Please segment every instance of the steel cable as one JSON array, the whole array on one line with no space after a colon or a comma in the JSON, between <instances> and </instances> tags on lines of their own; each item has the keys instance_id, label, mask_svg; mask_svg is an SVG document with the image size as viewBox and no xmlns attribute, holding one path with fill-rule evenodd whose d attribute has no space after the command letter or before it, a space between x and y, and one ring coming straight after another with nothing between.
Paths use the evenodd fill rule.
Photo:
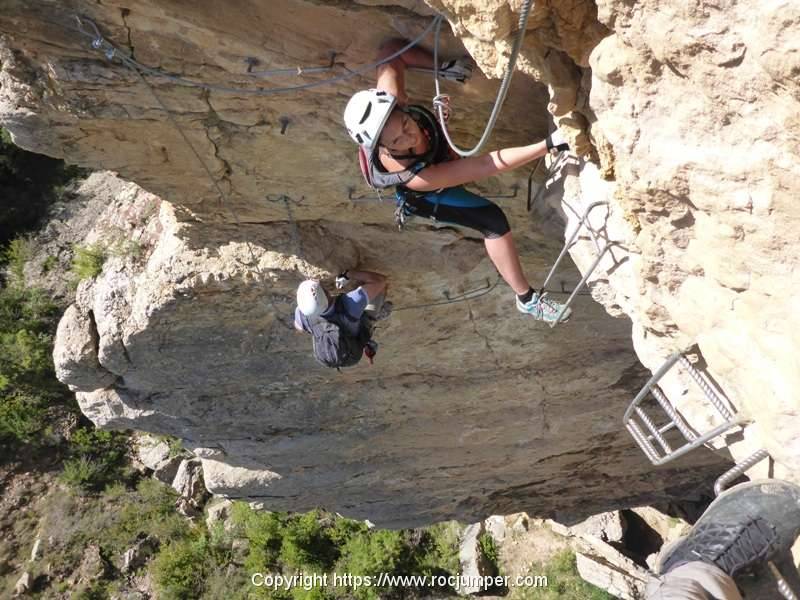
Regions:
<instances>
[{"instance_id":1,"label":"steel cable","mask_svg":"<svg viewBox=\"0 0 800 600\"><path fill-rule=\"evenodd\" d=\"M329 79L293 86L265 89L261 88L255 89L217 85L194 81L153 68L136 61L132 56L127 55L101 35L95 23L88 19L76 16L79 26L79 32L86 37L92 39L92 48L102 51L110 61L116 57L129 66L133 66L143 74L164 78L181 85L219 92L261 96L309 89L340 82L352 78L393 60L417 44L442 20L441 16L436 17L419 36L394 53L379 61L365 65L354 70L348 69L348 73ZM84 29L87 24L92 28L91 32Z\"/></svg>"},{"instance_id":2,"label":"steel cable","mask_svg":"<svg viewBox=\"0 0 800 600\"><path fill-rule=\"evenodd\" d=\"M518 33L513 45L508 65L499 89L495 104L483 134L475 147L470 150L464 150L455 145L448 132L444 114L444 107L441 101L442 95L440 91L438 57L441 18L435 21L434 48L434 79L436 91L434 102L444 135L450 147L458 154L463 157L473 156L481 150L487 141L495 125L509 88L519 52L524 39L528 17L534 4L533 0L525 0L521 10Z\"/></svg>"}]
</instances>

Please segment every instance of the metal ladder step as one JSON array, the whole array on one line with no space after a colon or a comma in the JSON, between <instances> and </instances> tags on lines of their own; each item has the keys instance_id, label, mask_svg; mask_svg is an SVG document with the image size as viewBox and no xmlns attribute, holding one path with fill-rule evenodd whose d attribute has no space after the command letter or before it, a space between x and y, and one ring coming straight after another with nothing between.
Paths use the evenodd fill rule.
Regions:
<instances>
[{"instance_id":1,"label":"metal ladder step","mask_svg":"<svg viewBox=\"0 0 800 600\"><path fill-rule=\"evenodd\" d=\"M674 353L662 365L647 382L630 404L623 418L623 423L648 459L655 465L663 465L705 444L741 423L734 413L728 408L729 402L723 400L706 378L689 360L683 353ZM681 364L709 402L723 418L723 423L703 433L696 433L687 424L657 384L664 375L678 363ZM655 399L658 405L669 419L666 425L657 427L642 405L650 394ZM674 449L664 436L666 432L676 428L684 442Z\"/></svg>"},{"instance_id":2,"label":"metal ladder step","mask_svg":"<svg viewBox=\"0 0 800 600\"><path fill-rule=\"evenodd\" d=\"M604 201L591 202L579 220L577 225L565 243L559 255L550 270L545 280L540 289L545 290L556 272L560 264L570 249L574 244L580 231L584 228L589 232L596 245L599 247L594 231L587 224L588 217L592 210L600 206L608 206L610 202ZM564 304L553 322L549 323L551 328L558 324L562 316L571 305L580 291L585 285L607 252L619 243L612 241L608 241L598 252L597 257L576 286Z\"/></svg>"}]
</instances>

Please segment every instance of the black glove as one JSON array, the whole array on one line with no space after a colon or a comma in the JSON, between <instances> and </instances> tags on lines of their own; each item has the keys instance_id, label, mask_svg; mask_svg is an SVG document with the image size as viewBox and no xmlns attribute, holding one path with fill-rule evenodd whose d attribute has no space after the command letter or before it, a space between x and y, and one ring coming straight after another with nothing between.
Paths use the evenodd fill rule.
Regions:
<instances>
[{"instance_id":1,"label":"black glove","mask_svg":"<svg viewBox=\"0 0 800 600\"><path fill-rule=\"evenodd\" d=\"M438 71L439 77L456 81L463 84L471 78L473 69L472 61L470 57L464 57L459 59L446 62L441 64Z\"/></svg>"},{"instance_id":2,"label":"black glove","mask_svg":"<svg viewBox=\"0 0 800 600\"><path fill-rule=\"evenodd\" d=\"M570 148L563 137L560 131L558 129L545 138L547 150L552 153L558 153L564 151L568 151Z\"/></svg>"},{"instance_id":3,"label":"black glove","mask_svg":"<svg viewBox=\"0 0 800 600\"><path fill-rule=\"evenodd\" d=\"M345 287L349 281L348 270L346 270L338 275L335 280L335 285L337 289L341 289Z\"/></svg>"}]
</instances>

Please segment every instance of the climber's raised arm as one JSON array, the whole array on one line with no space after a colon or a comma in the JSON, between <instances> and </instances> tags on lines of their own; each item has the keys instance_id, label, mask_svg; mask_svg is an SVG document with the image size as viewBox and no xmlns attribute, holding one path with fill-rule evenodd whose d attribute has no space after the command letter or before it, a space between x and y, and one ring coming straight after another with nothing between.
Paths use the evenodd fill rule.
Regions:
<instances>
[{"instance_id":1,"label":"climber's raised arm","mask_svg":"<svg viewBox=\"0 0 800 600\"><path fill-rule=\"evenodd\" d=\"M417 47L412 47L391 61L377 67L377 88L385 91L396 97L399 104L404 106L408 104L408 98L405 88L405 72L408 67L415 67L432 69L434 65L432 55L424 49ZM399 39L390 39L381 46L376 60L381 60L397 52L407 44L407 40Z\"/></svg>"},{"instance_id":2,"label":"climber's raised arm","mask_svg":"<svg viewBox=\"0 0 800 600\"><path fill-rule=\"evenodd\" d=\"M385 293L387 286L387 278L383 274L371 271L346 270L338 275L336 279L337 288L345 285L348 280L353 280L362 288L367 295L369 300L371 301Z\"/></svg>"},{"instance_id":3,"label":"climber's raised arm","mask_svg":"<svg viewBox=\"0 0 800 600\"><path fill-rule=\"evenodd\" d=\"M526 146L506 148L490 152L481 156L434 164L421 170L404 185L411 190L423 192L462 185L520 167L545 155L549 149L546 139ZM381 162L390 171L400 171L405 167L400 162L394 159L389 147L383 145L384 136L389 128L388 123L381 138L381 145L378 150Z\"/></svg>"}]
</instances>

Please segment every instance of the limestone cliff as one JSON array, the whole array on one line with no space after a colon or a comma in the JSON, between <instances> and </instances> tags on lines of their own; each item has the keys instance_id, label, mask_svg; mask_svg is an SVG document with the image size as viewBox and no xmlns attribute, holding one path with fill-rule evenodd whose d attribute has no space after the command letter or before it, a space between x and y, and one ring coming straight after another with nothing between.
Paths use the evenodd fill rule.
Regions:
<instances>
[{"instance_id":1,"label":"limestone cliff","mask_svg":"<svg viewBox=\"0 0 800 600\"><path fill-rule=\"evenodd\" d=\"M607 235L621 246L598 270L593 292L602 305L581 295L572 322L551 330L514 314L511 291L499 284L479 241L420 225L400 234L391 226L391 205L371 200L357 170L355 152L338 119L349 93L372 84L369 76L280 95L255 91L326 79L369 62L382 38L419 36L439 9L453 26L443 35L442 53L449 57L469 52L487 76L498 77L508 55L520 2L463 0L363 3L280 0L268 3L72 2L2 0L0 119L20 145L95 168L110 169L147 190L119 182L94 236L113 225L143 244L140 257L116 256L95 281L83 283L62 329L58 363L63 379L75 388L83 409L97 424L177 434L204 459L207 485L217 493L261 498L268 506L300 510L318 505L393 526L524 510L535 514L595 511L678 493L725 467L703 450L671 467L653 470L620 425L621 414L648 374L670 352L698 341L705 360L737 406L755 418L760 429L751 435L791 467L797 455L785 419L796 411L797 257L788 203L797 169L797 9L786 2L748 2L690 10L662 2L537 1L507 104L491 142L494 147L541 139L552 113L582 159L530 214L525 208L525 172L480 183L485 193L516 197L499 200L512 222L527 274L540 283L561 246L567 203L600 198L611 200ZM397 312L377 334L382 347L376 365L336 374L315 367L306 339L289 325L294 287L305 275L326 276L355 265L388 273ZM444 84L456 102L452 133L466 145L481 133L498 83L478 73L468 85ZM95 50L74 17L91 18L105 38L144 65L220 90L135 71ZM429 75L410 74L410 95L426 102L433 90ZM321 74L256 76L260 70L331 65ZM590 263L591 245L582 242L573 253L580 268ZM572 285L581 275L568 268L560 277ZM754 10L772 15L753 24Z\"/></svg>"}]
</instances>

